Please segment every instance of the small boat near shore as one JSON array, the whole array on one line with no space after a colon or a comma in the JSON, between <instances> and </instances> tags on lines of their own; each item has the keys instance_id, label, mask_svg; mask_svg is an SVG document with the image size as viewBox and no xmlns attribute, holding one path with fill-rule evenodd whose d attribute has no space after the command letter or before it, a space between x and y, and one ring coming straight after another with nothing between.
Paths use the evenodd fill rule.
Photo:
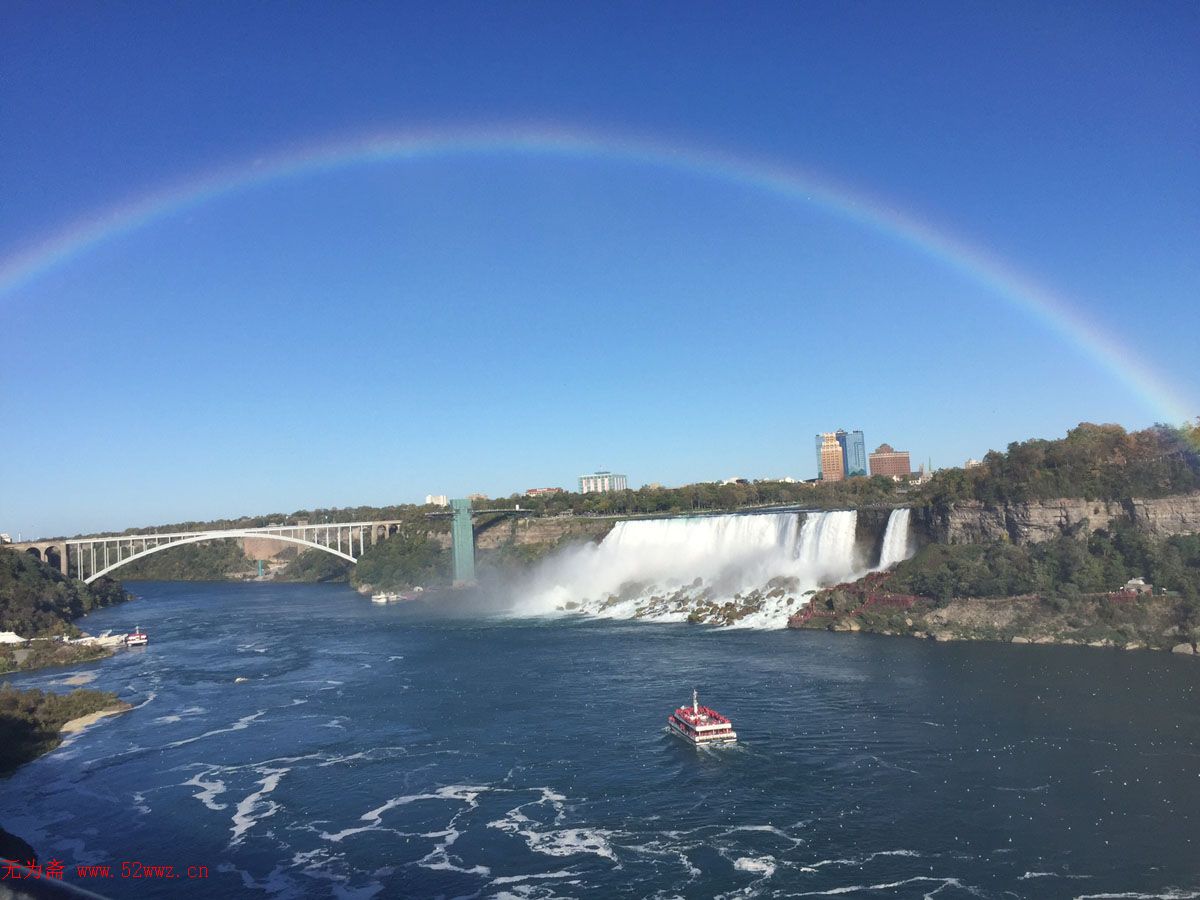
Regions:
<instances>
[{"instance_id":1,"label":"small boat near shore","mask_svg":"<svg viewBox=\"0 0 1200 900\"><path fill-rule=\"evenodd\" d=\"M125 643L127 647L140 646L145 646L148 642L148 635L140 629L140 626L135 626L135 630L131 633L125 636Z\"/></svg>"},{"instance_id":2,"label":"small boat near shore","mask_svg":"<svg viewBox=\"0 0 1200 900\"><path fill-rule=\"evenodd\" d=\"M730 719L712 709L700 705L698 701L698 693L694 688L691 706L678 707L668 718L668 727L674 734L696 746L713 743L735 743L738 735L733 731Z\"/></svg>"},{"instance_id":3,"label":"small boat near shore","mask_svg":"<svg viewBox=\"0 0 1200 900\"><path fill-rule=\"evenodd\" d=\"M410 591L398 592L378 592L371 595L371 602L382 604L404 601L410 601L419 599L424 589L418 585Z\"/></svg>"}]
</instances>

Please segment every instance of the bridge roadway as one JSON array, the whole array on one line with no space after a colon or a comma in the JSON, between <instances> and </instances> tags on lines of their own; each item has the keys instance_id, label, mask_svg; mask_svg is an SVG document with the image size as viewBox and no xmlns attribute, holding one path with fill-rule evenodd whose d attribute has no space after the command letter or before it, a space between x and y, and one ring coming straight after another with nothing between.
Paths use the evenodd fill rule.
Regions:
<instances>
[{"instance_id":1,"label":"bridge roadway","mask_svg":"<svg viewBox=\"0 0 1200 900\"><path fill-rule=\"evenodd\" d=\"M353 563L370 546L390 535L404 520L377 520L364 522L269 526L253 528L215 529L200 531L164 533L152 532L94 537L17 542L4 545L11 549L30 553L47 562L57 562L61 574L90 583L127 564L172 547L225 538L266 538L324 551Z\"/></svg>"}]
</instances>

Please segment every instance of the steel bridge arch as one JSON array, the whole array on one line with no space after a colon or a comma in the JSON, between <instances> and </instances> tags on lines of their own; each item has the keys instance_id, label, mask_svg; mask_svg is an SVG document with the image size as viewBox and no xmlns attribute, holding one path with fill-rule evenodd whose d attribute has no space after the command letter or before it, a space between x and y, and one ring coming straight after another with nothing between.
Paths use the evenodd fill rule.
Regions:
<instances>
[{"instance_id":1,"label":"steel bridge arch","mask_svg":"<svg viewBox=\"0 0 1200 900\"><path fill-rule=\"evenodd\" d=\"M110 565L83 580L88 584L123 566L158 552L187 544L192 544L204 541L231 538L250 538L259 539L266 538L291 543L326 552L355 564L356 558L340 551L314 542L290 536L257 532L251 532L235 530L200 534L151 547Z\"/></svg>"}]
</instances>

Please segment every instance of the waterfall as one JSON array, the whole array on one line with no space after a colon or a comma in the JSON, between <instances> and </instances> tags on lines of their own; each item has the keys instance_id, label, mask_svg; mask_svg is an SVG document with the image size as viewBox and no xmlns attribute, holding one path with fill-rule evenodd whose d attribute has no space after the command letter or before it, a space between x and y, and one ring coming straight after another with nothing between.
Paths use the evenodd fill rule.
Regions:
<instances>
[{"instance_id":1,"label":"waterfall","mask_svg":"<svg viewBox=\"0 0 1200 900\"><path fill-rule=\"evenodd\" d=\"M805 603L804 592L822 584L855 578L853 555L857 514L854 510L807 514L802 527L797 513L729 515L618 522L601 543L572 547L547 559L518 590L513 612L526 615L578 612L605 617L681 621L690 618L706 621L730 621L713 611L730 602L743 606L736 619L738 625L780 626Z\"/></svg>"},{"instance_id":2,"label":"waterfall","mask_svg":"<svg viewBox=\"0 0 1200 900\"><path fill-rule=\"evenodd\" d=\"M909 538L910 509L894 509L889 517L884 537L878 569L886 569L910 557Z\"/></svg>"},{"instance_id":3,"label":"waterfall","mask_svg":"<svg viewBox=\"0 0 1200 900\"><path fill-rule=\"evenodd\" d=\"M853 570L853 559L857 521L856 510L808 514L802 529L797 557L800 570L818 579L839 581L849 577Z\"/></svg>"}]
</instances>

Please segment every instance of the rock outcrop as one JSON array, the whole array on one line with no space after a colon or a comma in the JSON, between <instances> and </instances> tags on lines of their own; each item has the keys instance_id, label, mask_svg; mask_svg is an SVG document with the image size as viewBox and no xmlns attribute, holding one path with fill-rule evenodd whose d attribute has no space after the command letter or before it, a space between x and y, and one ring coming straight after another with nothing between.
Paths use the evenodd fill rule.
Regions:
<instances>
[{"instance_id":1,"label":"rock outcrop","mask_svg":"<svg viewBox=\"0 0 1200 900\"><path fill-rule=\"evenodd\" d=\"M1200 492L1158 499L1133 499L1121 501L1093 501L1075 498L1014 503L988 504L977 501L962 501L944 513L928 509L917 511L920 527L936 541L953 544L981 543L1004 540L1023 545L1049 540L1065 534L1085 537L1093 531L1107 528L1117 522L1128 522L1154 537L1168 537L1179 534L1200 533Z\"/></svg>"},{"instance_id":2,"label":"rock outcrop","mask_svg":"<svg viewBox=\"0 0 1200 900\"><path fill-rule=\"evenodd\" d=\"M614 519L579 517L526 518L506 517L476 529L476 550L491 550L506 546L532 546L555 545L570 541L600 541L614 525ZM447 550L451 545L450 532L437 532L429 536Z\"/></svg>"}]
</instances>

